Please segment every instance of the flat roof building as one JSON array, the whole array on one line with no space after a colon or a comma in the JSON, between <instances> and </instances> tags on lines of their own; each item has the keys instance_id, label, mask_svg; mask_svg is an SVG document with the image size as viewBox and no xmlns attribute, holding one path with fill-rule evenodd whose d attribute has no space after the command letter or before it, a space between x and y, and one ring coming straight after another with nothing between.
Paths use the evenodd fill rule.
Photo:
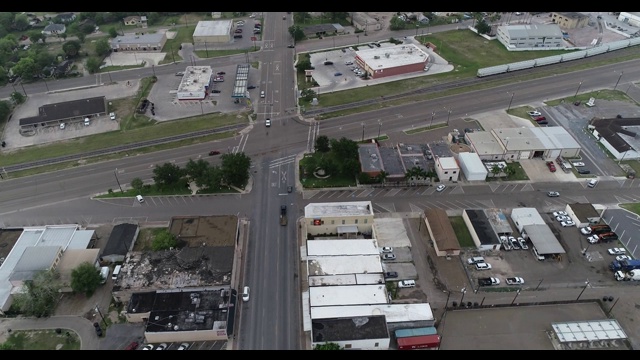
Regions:
<instances>
[{"instance_id":1,"label":"flat roof building","mask_svg":"<svg viewBox=\"0 0 640 360\"><path fill-rule=\"evenodd\" d=\"M404 44L393 46L360 50L356 51L355 63L368 74L371 78L376 79L391 76L424 71L429 59L429 55L414 44Z\"/></svg>"},{"instance_id":2,"label":"flat roof building","mask_svg":"<svg viewBox=\"0 0 640 360\"><path fill-rule=\"evenodd\" d=\"M547 48L560 49L564 48L563 34L558 24L534 24L532 25L506 25L498 26L497 31L497 39L509 50L523 49L534 50L538 50L541 48Z\"/></svg>"},{"instance_id":3,"label":"flat roof building","mask_svg":"<svg viewBox=\"0 0 640 360\"><path fill-rule=\"evenodd\" d=\"M321 234L334 234L336 237L350 234L353 236L360 234L372 235L373 209L370 201L363 201L361 202L325 203L310 203L305 208L305 221L308 234L315 236Z\"/></svg>"},{"instance_id":4,"label":"flat roof building","mask_svg":"<svg viewBox=\"0 0 640 360\"><path fill-rule=\"evenodd\" d=\"M231 34L234 26L232 20L217 20L213 21L199 21L196 26L193 35L194 45L203 45L208 43L212 44L217 43L227 43L231 41Z\"/></svg>"},{"instance_id":5,"label":"flat roof building","mask_svg":"<svg viewBox=\"0 0 640 360\"><path fill-rule=\"evenodd\" d=\"M211 84L213 80L213 69L209 66L187 66L177 91L177 100L201 100L205 99L211 87Z\"/></svg>"},{"instance_id":6,"label":"flat roof building","mask_svg":"<svg viewBox=\"0 0 640 360\"><path fill-rule=\"evenodd\" d=\"M114 52L123 51L130 51L161 52L167 40L166 33L164 32L158 32L156 33L134 34L119 36L111 39L111 47Z\"/></svg>"}]
</instances>

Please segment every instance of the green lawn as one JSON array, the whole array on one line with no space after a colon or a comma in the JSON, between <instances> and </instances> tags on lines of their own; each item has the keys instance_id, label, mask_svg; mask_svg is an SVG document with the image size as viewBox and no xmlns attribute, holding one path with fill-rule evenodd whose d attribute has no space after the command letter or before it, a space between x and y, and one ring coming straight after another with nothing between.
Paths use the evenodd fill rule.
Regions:
<instances>
[{"instance_id":1,"label":"green lawn","mask_svg":"<svg viewBox=\"0 0 640 360\"><path fill-rule=\"evenodd\" d=\"M470 233L465 224L462 216L455 216L449 218L452 226L461 248L475 247L473 240Z\"/></svg>"},{"instance_id":2,"label":"green lawn","mask_svg":"<svg viewBox=\"0 0 640 360\"><path fill-rule=\"evenodd\" d=\"M638 215L640 215L640 203L626 203L624 204L619 204L619 206L634 213Z\"/></svg>"},{"instance_id":3,"label":"green lawn","mask_svg":"<svg viewBox=\"0 0 640 360\"><path fill-rule=\"evenodd\" d=\"M78 336L74 331L63 329L58 335L55 330L12 331L8 337L6 342L2 344L2 348L6 350L79 350L81 345L80 340Z\"/></svg>"}]
</instances>

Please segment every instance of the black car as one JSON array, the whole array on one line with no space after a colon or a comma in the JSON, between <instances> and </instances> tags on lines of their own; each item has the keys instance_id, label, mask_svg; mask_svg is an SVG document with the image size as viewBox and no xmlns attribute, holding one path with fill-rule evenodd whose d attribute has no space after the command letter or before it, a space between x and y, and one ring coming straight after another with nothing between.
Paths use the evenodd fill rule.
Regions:
<instances>
[{"instance_id":1,"label":"black car","mask_svg":"<svg viewBox=\"0 0 640 360\"><path fill-rule=\"evenodd\" d=\"M94 321L93 325L95 329L97 336L100 337L104 334L103 333L99 323L95 322Z\"/></svg>"},{"instance_id":2,"label":"black car","mask_svg":"<svg viewBox=\"0 0 640 360\"><path fill-rule=\"evenodd\" d=\"M580 174L590 174L590 170L586 169L577 169L577 172Z\"/></svg>"},{"instance_id":3,"label":"black car","mask_svg":"<svg viewBox=\"0 0 640 360\"><path fill-rule=\"evenodd\" d=\"M333 62L331 61L326 61L325 60L324 65L333 65Z\"/></svg>"},{"instance_id":4,"label":"black car","mask_svg":"<svg viewBox=\"0 0 640 360\"><path fill-rule=\"evenodd\" d=\"M221 72L217 72L217 75L224 75L227 73L223 71L219 71Z\"/></svg>"},{"instance_id":5,"label":"black car","mask_svg":"<svg viewBox=\"0 0 640 360\"><path fill-rule=\"evenodd\" d=\"M219 155L220 153L220 151L214 150L213 150L209 152L209 156Z\"/></svg>"},{"instance_id":6,"label":"black car","mask_svg":"<svg viewBox=\"0 0 640 360\"><path fill-rule=\"evenodd\" d=\"M392 272L385 272L384 275L385 278L396 278L398 277L398 273L396 272L390 271Z\"/></svg>"},{"instance_id":7,"label":"black car","mask_svg":"<svg viewBox=\"0 0 640 360\"><path fill-rule=\"evenodd\" d=\"M221 93L221 91L219 90L212 90L212 93Z\"/></svg>"},{"instance_id":8,"label":"black car","mask_svg":"<svg viewBox=\"0 0 640 360\"><path fill-rule=\"evenodd\" d=\"M257 86L250 85L246 88L249 89L255 89L256 87Z\"/></svg>"},{"instance_id":9,"label":"black car","mask_svg":"<svg viewBox=\"0 0 640 360\"><path fill-rule=\"evenodd\" d=\"M290 48L295 48L295 45L291 44L286 47Z\"/></svg>"},{"instance_id":10,"label":"black car","mask_svg":"<svg viewBox=\"0 0 640 360\"><path fill-rule=\"evenodd\" d=\"M491 278L479 278L478 281L479 286L491 286L492 284Z\"/></svg>"}]
</instances>

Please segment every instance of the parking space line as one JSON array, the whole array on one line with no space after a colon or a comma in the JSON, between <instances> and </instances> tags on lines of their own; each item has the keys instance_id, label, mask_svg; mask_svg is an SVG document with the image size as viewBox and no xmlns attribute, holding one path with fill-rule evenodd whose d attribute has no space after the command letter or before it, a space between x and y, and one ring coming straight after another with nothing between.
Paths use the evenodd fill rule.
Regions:
<instances>
[{"instance_id":1,"label":"parking space line","mask_svg":"<svg viewBox=\"0 0 640 360\"><path fill-rule=\"evenodd\" d=\"M399 189L394 189L390 191L384 196L387 197L394 196L401 190Z\"/></svg>"},{"instance_id":2,"label":"parking space line","mask_svg":"<svg viewBox=\"0 0 640 360\"><path fill-rule=\"evenodd\" d=\"M453 207L449 205L447 204L449 203L445 203L437 201L436 202L434 202L438 204L442 206L441 207L450 209L451 210L459 209L457 207Z\"/></svg>"},{"instance_id":3,"label":"parking space line","mask_svg":"<svg viewBox=\"0 0 640 360\"><path fill-rule=\"evenodd\" d=\"M372 194L375 190L376 189L369 189L361 192L358 196L359 197L366 197Z\"/></svg>"}]
</instances>

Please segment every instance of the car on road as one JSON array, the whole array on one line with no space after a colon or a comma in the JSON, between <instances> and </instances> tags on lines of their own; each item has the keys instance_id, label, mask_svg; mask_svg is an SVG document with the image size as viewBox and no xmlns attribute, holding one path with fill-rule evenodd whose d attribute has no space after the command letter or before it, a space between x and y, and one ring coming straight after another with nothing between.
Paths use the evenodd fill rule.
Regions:
<instances>
[{"instance_id":1,"label":"car on road","mask_svg":"<svg viewBox=\"0 0 640 360\"><path fill-rule=\"evenodd\" d=\"M554 163L551 161L547 161L546 164L550 171L552 172L556 172L556 168Z\"/></svg>"},{"instance_id":2,"label":"car on road","mask_svg":"<svg viewBox=\"0 0 640 360\"><path fill-rule=\"evenodd\" d=\"M592 188L596 188L594 187L598 184L598 180L596 179L592 179L587 182L587 187Z\"/></svg>"},{"instance_id":3,"label":"car on road","mask_svg":"<svg viewBox=\"0 0 640 360\"><path fill-rule=\"evenodd\" d=\"M270 119L266 119L265 121L265 125L266 127L270 127L271 125L271 121Z\"/></svg>"},{"instance_id":4,"label":"car on road","mask_svg":"<svg viewBox=\"0 0 640 360\"><path fill-rule=\"evenodd\" d=\"M510 277L505 279L506 284L511 285L520 285L524 284L524 281L522 277Z\"/></svg>"},{"instance_id":5,"label":"car on road","mask_svg":"<svg viewBox=\"0 0 640 360\"><path fill-rule=\"evenodd\" d=\"M484 262L480 263L476 263L475 266L476 270L489 270L492 268L491 264Z\"/></svg>"},{"instance_id":6,"label":"car on road","mask_svg":"<svg viewBox=\"0 0 640 360\"><path fill-rule=\"evenodd\" d=\"M139 344L137 341L134 341L132 342L123 349L125 350L136 350L138 348Z\"/></svg>"},{"instance_id":7,"label":"car on road","mask_svg":"<svg viewBox=\"0 0 640 360\"><path fill-rule=\"evenodd\" d=\"M577 171L578 173L583 175L590 174L590 170L586 169L577 169Z\"/></svg>"},{"instance_id":8,"label":"car on road","mask_svg":"<svg viewBox=\"0 0 640 360\"><path fill-rule=\"evenodd\" d=\"M393 248L391 247L382 247L382 249L381 249L383 253L391 253L393 252Z\"/></svg>"},{"instance_id":9,"label":"car on road","mask_svg":"<svg viewBox=\"0 0 640 360\"><path fill-rule=\"evenodd\" d=\"M224 78L221 76L217 76L213 78L213 82L224 82Z\"/></svg>"},{"instance_id":10,"label":"car on road","mask_svg":"<svg viewBox=\"0 0 640 360\"><path fill-rule=\"evenodd\" d=\"M559 192L553 191L551 191L547 193L547 196L550 197L558 197L560 196Z\"/></svg>"},{"instance_id":11,"label":"car on road","mask_svg":"<svg viewBox=\"0 0 640 360\"><path fill-rule=\"evenodd\" d=\"M66 125L65 123L61 123L59 127L61 130L64 130L66 126Z\"/></svg>"},{"instance_id":12,"label":"car on road","mask_svg":"<svg viewBox=\"0 0 640 360\"><path fill-rule=\"evenodd\" d=\"M326 61L325 60L324 65L333 65L333 62L331 61Z\"/></svg>"},{"instance_id":13,"label":"car on road","mask_svg":"<svg viewBox=\"0 0 640 360\"><path fill-rule=\"evenodd\" d=\"M191 346L190 345L189 343L182 343L178 346L177 350L189 350L187 349Z\"/></svg>"},{"instance_id":14,"label":"car on road","mask_svg":"<svg viewBox=\"0 0 640 360\"><path fill-rule=\"evenodd\" d=\"M220 151L214 150L213 150L209 152L209 156L212 156L220 154Z\"/></svg>"},{"instance_id":15,"label":"car on road","mask_svg":"<svg viewBox=\"0 0 640 360\"><path fill-rule=\"evenodd\" d=\"M398 288L412 288L416 286L415 280L403 280L398 282Z\"/></svg>"},{"instance_id":16,"label":"car on road","mask_svg":"<svg viewBox=\"0 0 640 360\"><path fill-rule=\"evenodd\" d=\"M519 250L520 248L519 244L516 238L512 236L508 236L508 239L511 244L512 248L516 250Z\"/></svg>"},{"instance_id":17,"label":"car on road","mask_svg":"<svg viewBox=\"0 0 640 360\"><path fill-rule=\"evenodd\" d=\"M444 189L445 191L446 185L442 184L440 186L439 184L436 188L437 193L438 192L442 192Z\"/></svg>"},{"instance_id":18,"label":"car on road","mask_svg":"<svg viewBox=\"0 0 640 360\"><path fill-rule=\"evenodd\" d=\"M212 93L217 93L217 94L221 93L221 91L216 89L212 90Z\"/></svg>"},{"instance_id":19,"label":"car on road","mask_svg":"<svg viewBox=\"0 0 640 360\"><path fill-rule=\"evenodd\" d=\"M254 89L257 87L253 85L249 85L248 87L247 85L247 89Z\"/></svg>"},{"instance_id":20,"label":"car on road","mask_svg":"<svg viewBox=\"0 0 640 360\"><path fill-rule=\"evenodd\" d=\"M526 240L524 238L520 237L517 238L518 242L518 243L523 250L527 250L528 249L528 245L526 244Z\"/></svg>"},{"instance_id":21,"label":"car on road","mask_svg":"<svg viewBox=\"0 0 640 360\"><path fill-rule=\"evenodd\" d=\"M215 73L218 75L226 75L226 72L222 71Z\"/></svg>"},{"instance_id":22,"label":"car on road","mask_svg":"<svg viewBox=\"0 0 640 360\"><path fill-rule=\"evenodd\" d=\"M632 260L632 258L630 256L626 255L619 255L615 257L616 261Z\"/></svg>"},{"instance_id":23,"label":"car on road","mask_svg":"<svg viewBox=\"0 0 640 360\"><path fill-rule=\"evenodd\" d=\"M293 186L287 186L287 191L288 193L292 193L293 189Z\"/></svg>"},{"instance_id":24,"label":"car on road","mask_svg":"<svg viewBox=\"0 0 640 360\"><path fill-rule=\"evenodd\" d=\"M622 255L626 253L626 250L623 248L609 248L608 251L609 254L612 255Z\"/></svg>"},{"instance_id":25,"label":"car on road","mask_svg":"<svg viewBox=\"0 0 640 360\"><path fill-rule=\"evenodd\" d=\"M166 343L162 343L158 345L155 349L156 350L164 350L166 349L168 345Z\"/></svg>"},{"instance_id":26,"label":"car on road","mask_svg":"<svg viewBox=\"0 0 640 360\"><path fill-rule=\"evenodd\" d=\"M98 322L94 322L93 325L96 333L98 337L102 337L103 336L103 332L101 327L99 323Z\"/></svg>"},{"instance_id":27,"label":"car on road","mask_svg":"<svg viewBox=\"0 0 640 360\"><path fill-rule=\"evenodd\" d=\"M490 277L488 278L479 278L478 281L479 286L487 286L498 285L500 284L500 280L498 278Z\"/></svg>"},{"instance_id":28,"label":"car on road","mask_svg":"<svg viewBox=\"0 0 640 360\"><path fill-rule=\"evenodd\" d=\"M531 111L527 112L527 114L532 117L535 117L542 116L542 114L540 112L536 111Z\"/></svg>"},{"instance_id":29,"label":"car on road","mask_svg":"<svg viewBox=\"0 0 640 360\"><path fill-rule=\"evenodd\" d=\"M290 48L295 48L295 45L291 44L286 47Z\"/></svg>"},{"instance_id":30,"label":"car on road","mask_svg":"<svg viewBox=\"0 0 640 360\"><path fill-rule=\"evenodd\" d=\"M534 117L534 119L536 122L545 121L547 120L546 117L542 116L538 116Z\"/></svg>"},{"instance_id":31,"label":"car on road","mask_svg":"<svg viewBox=\"0 0 640 360\"><path fill-rule=\"evenodd\" d=\"M184 74L184 72L177 72L176 71L175 76L183 76Z\"/></svg>"},{"instance_id":32,"label":"car on road","mask_svg":"<svg viewBox=\"0 0 640 360\"><path fill-rule=\"evenodd\" d=\"M382 255L382 259L385 260L395 260L396 258L395 254L391 253L386 253Z\"/></svg>"},{"instance_id":33,"label":"car on road","mask_svg":"<svg viewBox=\"0 0 640 360\"><path fill-rule=\"evenodd\" d=\"M385 272L384 275L385 279L392 278L397 278L398 276L398 272L392 271L388 271L390 272Z\"/></svg>"},{"instance_id":34,"label":"car on road","mask_svg":"<svg viewBox=\"0 0 640 360\"><path fill-rule=\"evenodd\" d=\"M260 93L260 98L265 98L265 92L263 89Z\"/></svg>"},{"instance_id":35,"label":"car on road","mask_svg":"<svg viewBox=\"0 0 640 360\"><path fill-rule=\"evenodd\" d=\"M351 61L345 61L345 63L344 64L348 66L351 65L353 65L353 62Z\"/></svg>"},{"instance_id":36,"label":"car on road","mask_svg":"<svg viewBox=\"0 0 640 360\"><path fill-rule=\"evenodd\" d=\"M555 211L557 212L553 212L553 216L557 217L558 216L568 216L568 213L564 211Z\"/></svg>"},{"instance_id":37,"label":"car on road","mask_svg":"<svg viewBox=\"0 0 640 360\"><path fill-rule=\"evenodd\" d=\"M334 73L334 76L339 77L337 76L342 76L342 73L338 72Z\"/></svg>"},{"instance_id":38,"label":"car on road","mask_svg":"<svg viewBox=\"0 0 640 360\"><path fill-rule=\"evenodd\" d=\"M574 162L571 164L575 167L584 167L585 165L585 163L583 162Z\"/></svg>"},{"instance_id":39,"label":"car on road","mask_svg":"<svg viewBox=\"0 0 640 360\"><path fill-rule=\"evenodd\" d=\"M561 222L561 226L566 227L568 227L575 226L575 222L571 220L566 220L568 221L563 221Z\"/></svg>"}]
</instances>

